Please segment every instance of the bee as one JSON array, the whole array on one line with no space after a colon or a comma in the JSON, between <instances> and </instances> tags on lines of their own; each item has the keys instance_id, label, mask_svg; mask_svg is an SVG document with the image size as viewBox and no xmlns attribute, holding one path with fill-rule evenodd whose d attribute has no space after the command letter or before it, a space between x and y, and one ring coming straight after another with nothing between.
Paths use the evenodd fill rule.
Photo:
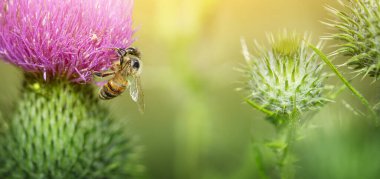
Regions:
<instances>
[{"instance_id":1,"label":"bee","mask_svg":"<svg viewBox=\"0 0 380 179\"><path fill-rule=\"evenodd\" d=\"M101 72L94 72L94 75L102 78L107 77L111 77L101 88L99 91L99 98L103 100L107 100L112 99L118 96L124 92L129 87L130 95L133 101L137 102L140 111L143 112L145 107L144 101L144 97L143 92L141 86L140 76L142 69L142 63L140 59L140 52L135 48L131 47L126 49L119 48L115 49L119 56L119 60L115 62L109 70Z\"/></svg>"}]
</instances>

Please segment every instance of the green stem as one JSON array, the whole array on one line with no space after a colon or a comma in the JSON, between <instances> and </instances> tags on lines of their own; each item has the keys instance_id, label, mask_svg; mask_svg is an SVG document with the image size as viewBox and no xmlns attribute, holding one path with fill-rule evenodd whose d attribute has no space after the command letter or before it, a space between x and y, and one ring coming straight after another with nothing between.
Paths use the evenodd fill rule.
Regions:
<instances>
[{"instance_id":1,"label":"green stem","mask_svg":"<svg viewBox=\"0 0 380 179\"><path fill-rule=\"evenodd\" d=\"M351 91L362 103L362 104L366 106L371 114L372 118L375 120L375 124L378 125L378 121L376 119L376 113L372 108L370 104L364 96L350 84L348 80L343 76L331 62L324 53L319 50L319 49L312 45L309 45L310 49L311 47L315 53L327 64L330 68L339 78L347 87L347 88L351 90Z\"/></svg>"},{"instance_id":2,"label":"green stem","mask_svg":"<svg viewBox=\"0 0 380 179\"><path fill-rule=\"evenodd\" d=\"M254 152L256 155L255 154L255 159L259 175L260 175L260 178L265 179L269 178L266 173L263 160L263 157L259 147L257 144L254 144L254 149L253 147Z\"/></svg>"},{"instance_id":3,"label":"green stem","mask_svg":"<svg viewBox=\"0 0 380 179\"><path fill-rule=\"evenodd\" d=\"M284 128L286 129L279 129L281 130L285 130L285 134L280 132L280 135L286 135L285 144L286 142L286 147L284 148L279 160L279 166L281 178L284 179L293 178L294 174L293 175L294 170L292 166L292 162L290 158L290 152L294 142L295 142L295 138L297 127L297 119L295 116L291 116L288 118L289 122L286 127L285 125Z\"/></svg>"}]
</instances>

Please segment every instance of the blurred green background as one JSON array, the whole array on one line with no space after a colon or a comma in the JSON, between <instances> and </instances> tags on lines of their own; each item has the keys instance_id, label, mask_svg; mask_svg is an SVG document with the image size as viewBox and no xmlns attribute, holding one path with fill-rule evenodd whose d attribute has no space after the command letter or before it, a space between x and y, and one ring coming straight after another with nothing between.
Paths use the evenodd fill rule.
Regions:
<instances>
[{"instance_id":1,"label":"blurred green background","mask_svg":"<svg viewBox=\"0 0 380 179\"><path fill-rule=\"evenodd\" d=\"M241 52L240 38L244 37L249 43L254 39L265 43L265 33L276 32L284 29L295 30L300 33L311 32L316 42L321 35L326 35L329 31L320 21L331 17L323 7L328 4L339 8L335 0L215 0L135 0L134 24L137 29L135 46L141 50L144 66L142 78L146 104L146 111L144 115L139 114L137 107L127 94L105 103L117 119L128 120L128 130L139 137L140 144L144 147L143 163L146 167L146 178L193 178L258 178L256 168L249 154L251 150L250 145L252 139L261 141L274 135L274 128L264 119L262 114L243 103L244 93L234 91L242 80L241 74L233 69L244 63ZM343 99L353 107L365 111L357 99L346 90L335 102L327 105L315 116L310 121L313 127L303 131L305 138L297 144L296 151L298 156L297 169L297 178L380 178L380 130L368 125L365 119L356 116L342 104ZM0 61L0 107L5 115L10 111L18 96L22 78L21 71L10 65ZM380 86L372 81L356 79L353 83L373 104L380 99ZM342 85L333 77L328 83L335 85ZM332 49L326 48L326 53ZM343 62L338 60L334 63Z\"/></svg>"}]
</instances>

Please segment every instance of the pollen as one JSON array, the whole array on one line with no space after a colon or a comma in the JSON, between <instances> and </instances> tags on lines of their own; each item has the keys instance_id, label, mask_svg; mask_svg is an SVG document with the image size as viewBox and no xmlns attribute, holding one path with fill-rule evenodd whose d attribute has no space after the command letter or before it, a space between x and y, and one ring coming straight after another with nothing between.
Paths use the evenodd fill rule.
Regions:
<instances>
[{"instance_id":1,"label":"pollen","mask_svg":"<svg viewBox=\"0 0 380 179\"><path fill-rule=\"evenodd\" d=\"M91 38L91 40L96 42L97 40L98 42L98 36L94 33L92 33Z\"/></svg>"}]
</instances>

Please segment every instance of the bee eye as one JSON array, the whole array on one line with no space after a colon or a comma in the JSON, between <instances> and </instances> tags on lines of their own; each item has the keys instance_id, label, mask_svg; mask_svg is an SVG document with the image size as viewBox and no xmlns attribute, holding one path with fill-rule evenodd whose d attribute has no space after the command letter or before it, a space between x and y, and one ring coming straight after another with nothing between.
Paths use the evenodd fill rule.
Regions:
<instances>
[{"instance_id":1,"label":"bee eye","mask_svg":"<svg viewBox=\"0 0 380 179\"><path fill-rule=\"evenodd\" d=\"M135 61L132 66L134 69L139 69L140 68L140 64L139 61Z\"/></svg>"}]
</instances>

